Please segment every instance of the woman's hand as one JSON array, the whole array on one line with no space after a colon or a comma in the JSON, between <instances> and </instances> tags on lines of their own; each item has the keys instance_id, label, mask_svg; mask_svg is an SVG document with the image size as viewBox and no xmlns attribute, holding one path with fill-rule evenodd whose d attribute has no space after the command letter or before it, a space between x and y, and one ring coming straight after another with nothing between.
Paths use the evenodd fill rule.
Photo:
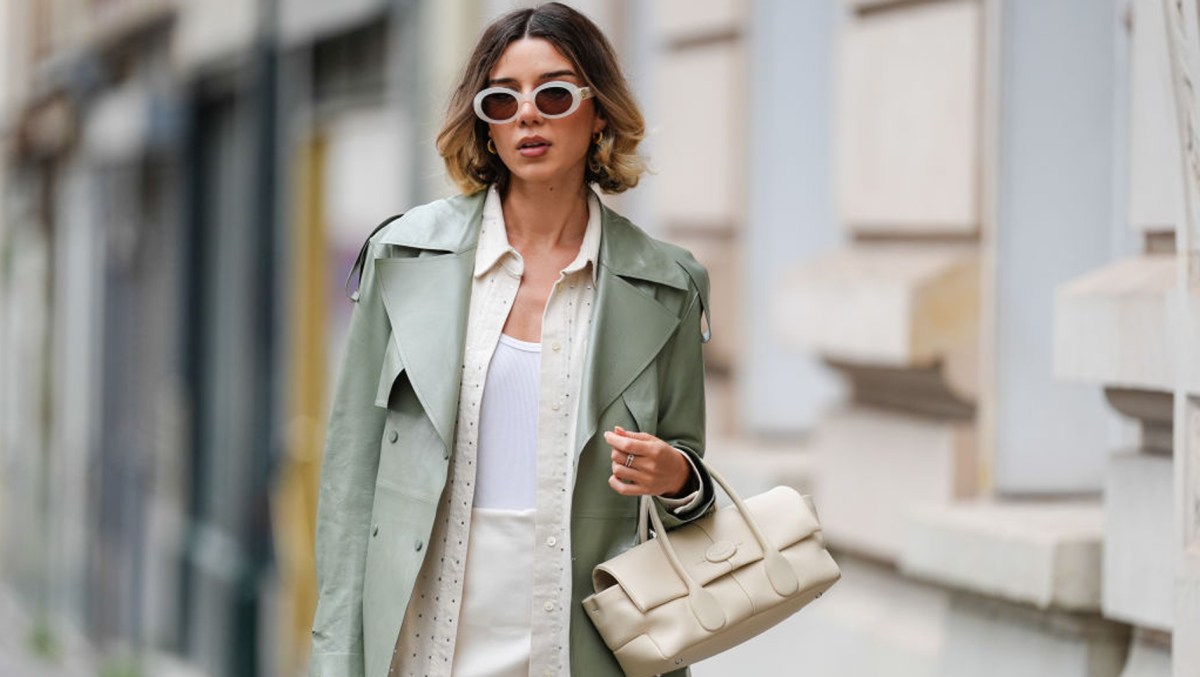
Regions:
<instances>
[{"instance_id":1,"label":"woman's hand","mask_svg":"<svg viewBox=\"0 0 1200 677\"><path fill-rule=\"evenodd\" d=\"M662 440L648 433L627 431L618 426L612 431L604 431L605 440L612 448L612 474L607 481L616 493L628 496L641 495L675 497L687 487L691 471L690 464L683 454Z\"/></svg>"}]
</instances>

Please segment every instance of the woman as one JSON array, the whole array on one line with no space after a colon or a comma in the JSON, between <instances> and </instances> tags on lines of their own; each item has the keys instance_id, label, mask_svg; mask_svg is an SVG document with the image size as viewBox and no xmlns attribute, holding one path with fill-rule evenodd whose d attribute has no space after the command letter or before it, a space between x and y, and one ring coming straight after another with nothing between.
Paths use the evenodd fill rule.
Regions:
<instances>
[{"instance_id":1,"label":"woman","mask_svg":"<svg viewBox=\"0 0 1200 677\"><path fill-rule=\"evenodd\" d=\"M579 604L591 591L592 567L635 544L639 496L652 495L669 528L700 516L712 506L711 482L693 460L705 448L701 318L707 303L707 274L687 251L655 240L601 204L588 184L616 193L635 186L643 169L636 152L644 124L606 38L586 17L562 4L552 3L503 15L484 32L453 95L437 146L463 195L417 207L370 237L326 442L317 531L319 598L313 633L312 675L454 675L458 677L623 674Z\"/></svg>"}]
</instances>

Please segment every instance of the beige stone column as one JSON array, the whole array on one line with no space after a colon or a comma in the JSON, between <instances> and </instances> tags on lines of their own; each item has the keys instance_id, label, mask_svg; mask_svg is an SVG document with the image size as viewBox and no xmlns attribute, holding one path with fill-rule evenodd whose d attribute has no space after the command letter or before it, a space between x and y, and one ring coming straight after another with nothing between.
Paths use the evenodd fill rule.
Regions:
<instances>
[{"instance_id":1,"label":"beige stone column","mask_svg":"<svg viewBox=\"0 0 1200 677\"><path fill-rule=\"evenodd\" d=\"M850 239L846 247L797 268L779 298L780 327L797 345L822 357L846 378L853 395L819 425L813 440L821 514L832 543L877 558L896 559L902 546L904 510L918 504L943 506L977 493L979 482L976 424L980 291L982 107L984 92L983 5L977 0L945 0L925 3L843 3L845 17L838 39L836 83L835 189L837 213Z\"/></svg>"},{"instance_id":2,"label":"beige stone column","mask_svg":"<svg viewBox=\"0 0 1200 677\"><path fill-rule=\"evenodd\" d=\"M1182 205L1175 224L1175 284L1171 301L1173 346L1180 359L1173 383L1175 424L1174 437L1174 494L1175 498L1173 546L1176 569L1174 602L1173 675L1180 677L1200 673L1200 151L1196 144L1196 135L1200 128L1200 99L1195 84L1200 68L1200 6L1194 1L1163 2L1178 134L1179 163L1183 177Z\"/></svg>"},{"instance_id":3,"label":"beige stone column","mask_svg":"<svg viewBox=\"0 0 1200 677\"><path fill-rule=\"evenodd\" d=\"M1200 667L1200 538L1194 517L1200 481L1195 471L1200 445L1196 435L1197 347L1200 343L1200 325L1197 321L1198 280L1195 231L1198 190L1196 156L1179 153L1194 138L1196 95L1184 81L1200 61L1200 37L1196 29L1196 3L1134 0L1130 4L1129 225L1141 244L1141 253L1087 274L1060 288L1056 304L1056 372L1060 377L1102 385L1110 406L1139 426L1138 444L1110 455L1105 484L1103 614L1135 627L1127 675L1195 675Z\"/></svg>"},{"instance_id":4,"label":"beige stone column","mask_svg":"<svg viewBox=\"0 0 1200 677\"><path fill-rule=\"evenodd\" d=\"M656 174L648 179L654 190L654 218L659 227L657 235L688 248L710 270L714 324L713 338L704 351L710 371L710 435L721 435L739 427L732 404L740 346L742 238L745 226L745 177L748 113L745 33L748 16L746 3L729 0L670 0L657 3L658 97L648 125L652 167Z\"/></svg>"},{"instance_id":5,"label":"beige stone column","mask_svg":"<svg viewBox=\"0 0 1200 677\"><path fill-rule=\"evenodd\" d=\"M780 300L782 324L798 345L823 357L851 386L847 401L824 419L813 438L817 499L828 541L843 553L894 563L899 581L932 583L924 592L907 592L925 612L917 622L937 635L933 675L1042 674L1054 659L1054 675L1116 676L1124 663L1130 629L1100 615L1103 515L1098 496L1103 450L1080 441L1104 438L1099 398L1081 389L1059 389L1051 378L1051 299L1054 285L1106 255L1109 208L1094 208L1097 187L1108 190L1109 154L1091 155L1097 171L1068 176L1089 148L1112 143L1109 117L1061 93L1066 80L1082 96L1111 105L1111 76L1099 63L1111 56L1115 29L1093 4L978 0L844 1L845 17L838 41L835 183L839 217L850 239L845 248L799 266ZM1062 56L1074 49L1091 62L1068 79L1051 75L1077 63Z\"/></svg>"}]
</instances>

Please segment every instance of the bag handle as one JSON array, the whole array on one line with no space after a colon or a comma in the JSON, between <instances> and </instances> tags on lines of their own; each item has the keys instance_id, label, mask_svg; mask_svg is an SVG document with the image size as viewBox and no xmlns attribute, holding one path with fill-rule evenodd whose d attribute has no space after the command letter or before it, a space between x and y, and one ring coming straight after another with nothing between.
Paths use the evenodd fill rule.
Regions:
<instances>
[{"instance_id":1,"label":"bag handle","mask_svg":"<svg viewBox=\"0 0 1200 677\"><path fill-rule=\"evenodd\" d=\"M646 521L647 515L654 528L655 537L675 572L688 588L689 603L695 616L705 630L712 632L723 627L726 619L720 604L712 593L706 590L687 572L674 549L650 496L641 496L639 510L639 543L647 541ZM767 539L759 525L738 494L721 475L714 470L701 457L695 457L730 498L735 508L746 524L763 551L763 559L766 576L776 593L784 597L794 594L799 588L799 583L793 570L776 546Z\"/></svg>"}]
</instances>

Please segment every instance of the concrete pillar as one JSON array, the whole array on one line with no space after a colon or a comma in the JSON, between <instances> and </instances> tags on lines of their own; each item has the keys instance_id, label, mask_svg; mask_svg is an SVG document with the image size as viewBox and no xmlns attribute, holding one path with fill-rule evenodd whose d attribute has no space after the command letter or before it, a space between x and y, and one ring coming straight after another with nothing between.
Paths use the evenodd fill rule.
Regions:
<instances>
[{"instance_id":1,"label":"concrete pillar","mask_svg":"<svg viewBox=\"0 0 1200 677\"><path fill-rule=\"evenodd\" d=\"M1194 142L1200 124L1200 99L1193 83L1200 64L1200 3L1192 2L1163 2L1178 135L1175 146L1184 185L1182 205L1175 219L1176 286L1171 295L1173 342L1179 361L1173 385L1175 422L1174 437L1174 524L1177 568L1175 579L1175 623L1173 641L1173 676L1178 677L1200 673L1200 151Z\"/></svg>"},{"instance_id":2,"label":"concrete pillar","mask_svg":"<svg viewBox=\"0 0 1200 677\"><path fill-rule=\"evenodd\" d=\"M751 123L747 136L750 144L747 222L744 239L747 260L754 263L744 270L742 346L739 352L739 413L746 432L776 436L811 432L824 408L839 396L838 383L814 355L798 353L784 342L775 313L780 286L789 267L836 246L844 237L834 220L831 177L834 33L839 12L836 3L761 0L752 4L749 47L750 98L730 105L746 109Z\"/></svg>"},{"instance_id":3,"label":"concrete pillar","mask_svg":"<svg viewBox=\"0 0 1200 677\"><path fill-rule=\"evenodd\" d=\"M1196 3L1135 0L1130 4L1130 107L1128 195L1128 226L1138 241L1140 254L1082 276L1060 289L1057 301L1057 370L1062 376L1103 385L1111 406L1139 424L1141 435L1135 448L1110 457L1106 490L1104 614L1138 626L1125 675L1193 675L1200 669L1200 558L1195 554L1200 540L1194 508L1200 487L1195 470L1200 448L1194 420L1200 383L1195 362L1199 339L1200 275L1196 254L1196 156L1179 151L1186 146L1191 151L1197 99L1182 73L1193 72L1200 59Z\"/></svg>"},{"instance_id":4,"label":"concrete pillar","mask_svg":"<svg viewBox=\"0 0 1200 677\"><path fill-rule=\"evenodd\" d=\"M1119 23L1114 0L1047 3L1034 0L1000 1L998 152L995 165L996 225L989 245L993 283L991 353L994 488L1005 494L1098 492L1102 488L1110 418L1099 391L1076 384L1054 381L1054 291L1057 286L1112 259L1110 232L1119 217L1111 197L1118 177L1112 144L1116 134L1114 65Z\"/></svg>"},{"instance_id":5,"label":"concrete pillar","mask_svg":"<svg viewBox=\"0 0 1200 677\"><path fill-rule=\"evenodd\" d=\"M878 557L895 558L901 546L893 523L910 503L945 505L977 491L975 413L978 391L978 332L981 303L980 280L982 101L985 90L983 5L977 0L941 0L927 3L839 3L836 15L833 195L846 243L831 253L804 258L779 287L775 321L791 344L833 365L844 377L850 395L838 413L821 418L813 434L818 502L830 542ZM855 483L884 456L896 474L888 476L886 492L855 491Z\"/></svg>"},{"instance_id":6,"label":"concrete pillar","mask_svg":"<svg viewBox=\"0 0 1200 677\"><path fill-rule=\"evenodd\" d=\"M952 591L952 603L940 617L945 628L935 673L1119 675L1129 646L1129 626L1102 617L1100 604L1103 513L1096 496L1102 488L1110 418L1101 391L1053 382L1054 287L1110 259L1118 200L1111 196L1118 165L1115 74L1119 24L1115 3L955 0L913 3L888 0L843 1L837 58L835 189L838 217L849 241L841 249L799 265L785 286L779 312L791 340L835 366L851 390L843 408L822 418L814 437L817 500L831 545L898 563L902 572Z\"/></svg>"}]
</instances>

